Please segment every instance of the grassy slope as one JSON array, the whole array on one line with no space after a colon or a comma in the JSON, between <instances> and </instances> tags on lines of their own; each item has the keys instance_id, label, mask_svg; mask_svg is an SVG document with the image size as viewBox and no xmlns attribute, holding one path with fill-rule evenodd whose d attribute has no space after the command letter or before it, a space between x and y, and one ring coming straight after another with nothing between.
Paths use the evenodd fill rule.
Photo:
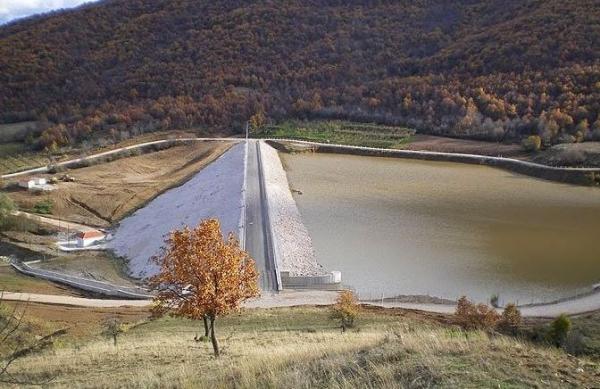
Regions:
<instances>
[{"instance_id":1,"label":"grassy slope","mask_svg":"<svg viewBox=\"0 0 600 389\"><path fill-rule=\"evenodd\" d=\"M23 142L16 142L4 143L0 142L0 174L7 174L39 167L47 166L50 162L48 153L41 151L37 151ZM81 157L82 156L95 154L135 144L170 138L183 137L194 137L195 133L188 131L174 131L166 132L158 131L134 137L99 147L97 138L88 142L93 145L85 148L72 147L59 151L52 155L52 161L58 162ZM0 124L0 131L5 126Z\"/></svg>"},{"instance_id":2,"label":"grassy slope","mask_svg":"<svg viewBox=\"0 0 600 389\"><path fill-rule=\"evenodd\" d=\"M71 314L81 316L78 327L90 328L88 334L68 340L45 354L28 357L15 365L12 372L17 378L25 380L55 377L51 384L60 387L96 386L154 387L161 386L186 387L374 387L416 387L441 386L450 387L593 386L600 376L599 366L587 360L570 357L558 350L534 345L501 336L492 337L480 332L464 333L436 318L405 311L370 310L361 314L358 330L342 334L331 320L327 308L307 308L253 310L221 320L219 330L224 356L217 360L210 356L210 344L192 340L200 331L200 323L170 318L166 318L136 327L122 336L117 347L98 335L100 329L88 321L101 319L97 310L93 310L93 319L86 319L82 310ZM141 312L131 313L123 319L134 321L141 317Z\"/></svg>"}]
</instances>

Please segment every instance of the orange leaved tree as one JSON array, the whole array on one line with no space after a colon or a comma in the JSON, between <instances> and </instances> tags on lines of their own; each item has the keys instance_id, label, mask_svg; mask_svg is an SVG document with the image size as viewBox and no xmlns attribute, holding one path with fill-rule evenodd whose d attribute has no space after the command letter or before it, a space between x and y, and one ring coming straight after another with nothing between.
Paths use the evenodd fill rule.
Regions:
<instances>
[{"instance_id":1,"label":"orange leaved tree","mask_svg":"<svg viewBox=\"0 0 600 389\"><path fill-rule=\"evenodd\" d=\"M155 298L154 312L160 314L169 313L175 316L191 318L195 320L208 319L210 336L215 356L219 356L219 347L215 331L215 322L216 318L239 309L243 301L259 295L258 282L258 274L254 262L245 251L240 248L237 240L231 233L226 240L222 235L219 221L215 219L203 220L195 229L186 228L172 231L162 254L154 259L161 265L160 273L151 279L151 284L158 292Z\"/></svg>"},{"instance_id":2,"label":"orange leaved tree","mask_svg":"<svg viewBox=\"0 0 600 389\"><path fill-rule=\"evenodd\" d=\"M337 320L340 320L342 332L345 332L347 328L352 328L354 325L354 321L359 312L360 308L356 295L351 290L344 290L338 294L335 305L332 308L332 317Z\"/></svg>"}]
</instances>

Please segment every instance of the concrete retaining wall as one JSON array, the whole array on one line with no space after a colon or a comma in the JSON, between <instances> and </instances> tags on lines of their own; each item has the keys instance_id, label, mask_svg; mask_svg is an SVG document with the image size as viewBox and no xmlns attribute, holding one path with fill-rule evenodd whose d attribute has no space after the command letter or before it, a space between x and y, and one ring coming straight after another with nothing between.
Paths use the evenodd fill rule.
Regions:
<instances>
[{"instance_id":1,"label":"concrete retaining wall","mask_svg":"<svg viewBox=\"0 0 600 389\"><path fill-rule=\"evenodd\" d=\"M337 290L341 288L341 272L332 272L325 275L317 276L290 276L288 272L281 272L281 281L284 288L301 289L312 289L333 290Z\"/></svg>"},{"instance_id":2,"label":"concrete retaining wall","mask_svg":"<svg viewBox=\"0 0 600 389\"><path fill-rule=\"evenodd\" d=\"M485 156L472 154L449 153L405 150L379 149L375 148L339 145L332 145L313 142L290 140L272 139L267 142L278 150L286 149L280 142L298 143L304 145L310 145L312 150L317 152L345 154L380 157L404 158L425 160L454 162L485 165L495 167L538 178L579 185L600 185L600 168L577 168L555 167L509 158Z\"/></svg>"}]
</instances>

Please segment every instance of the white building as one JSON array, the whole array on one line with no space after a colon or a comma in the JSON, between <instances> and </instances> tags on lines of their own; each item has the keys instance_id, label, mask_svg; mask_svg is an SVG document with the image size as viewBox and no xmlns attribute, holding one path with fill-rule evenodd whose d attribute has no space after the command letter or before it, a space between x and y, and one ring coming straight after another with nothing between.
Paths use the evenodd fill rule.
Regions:
<instances>
[{"instance_id":1,"label":"white building","mask_svg":"<svg viewBox=\"0 0 600 389\"><path fill-rule=\"evenodd\" d=\"M30 189L32 189L38 187L42 187L47 185L47 180L44 178L39 178L36 177L32 178L26 179L19 181L19 186L23 188Z\"/></svg>"},{"instance_id":2,"label":"white building","mask_svg":"<svg viewBox=\"0 0 600 389\"><path fill-rule=\"evenodd\" d=\"M82 248L90 246L104 239L105 235L99 231L94 230L90 231L79 232L76 236L77 240L77 246Z\"/></svg>"}]
</instances>

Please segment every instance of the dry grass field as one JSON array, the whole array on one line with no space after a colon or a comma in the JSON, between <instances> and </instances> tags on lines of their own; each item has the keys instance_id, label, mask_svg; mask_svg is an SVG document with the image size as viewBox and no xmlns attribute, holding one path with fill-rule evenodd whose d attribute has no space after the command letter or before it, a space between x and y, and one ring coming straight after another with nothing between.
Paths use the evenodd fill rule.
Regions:
<instances>
[{"instance_id":1,"label":"dry grass field","mask_svg":"<svg viewBox=\"0 0 600 389\"><path fill-rule=\"evenodd\" d=\"M521 159L527 159L528 155L519 144L505 144L501 143L451 138L418 134L412 137L410 142L403 148L409 150L442 152L459 153L476 154L480 155L499 156Z\"/></svg>"},{"instance_id":2,"label":"dry grass field","mask_svg":"<svg viewBox=\"0 0 600 389\"><path fill-rule=\"evenodd\" d=\"M32 209L39 201L50 200L53 204L52 215L63 220L102 227L107 227L138 208L162 192L182 182L218 157L229 148L228 144L216 142L192 142L192 143L138 156L125 158L110 162L68 171L67 173L75 178L75 182L59 182L57 190L46 194L34 194L20 190L14 190L10 194L22 210ZM65 173L59 173L55 176L60 176ZM53 177L49 174L45 177Z\"/></svg>"},{"instance_id":3,"label":"dry grass field","mask_svg":"<svg viewBox=\"0 0 600 389\"><path fill-rule=\"evenodd\" d=\"M209 343L193 340L195 335L201 334L201 323L167 317L146 323L147 312L137 309L105 310L33 305L31 316L45 318L47 330L69 328L68 335L49 350L21 359L11 367L11 374L20 381L31 382L49 381L48 387L124 387L155 388L159 387L216 388L224 387L257 388L266 387L297 388L319 387L323 388L480 387L594 387L600 379L599 364L587 359L569 356L560 350L499 335L491 335L476 331L465 332L451 324L451 319L401 310L365 309L358 318L358 328L342 334L325 307L253 309L220 320L218 331L224 354L219 360L212 357ZM116 348L110 339L101 336L103 319L114 316L129 324L130 329L120 336Z\"/></svg>"}]
</instances>

